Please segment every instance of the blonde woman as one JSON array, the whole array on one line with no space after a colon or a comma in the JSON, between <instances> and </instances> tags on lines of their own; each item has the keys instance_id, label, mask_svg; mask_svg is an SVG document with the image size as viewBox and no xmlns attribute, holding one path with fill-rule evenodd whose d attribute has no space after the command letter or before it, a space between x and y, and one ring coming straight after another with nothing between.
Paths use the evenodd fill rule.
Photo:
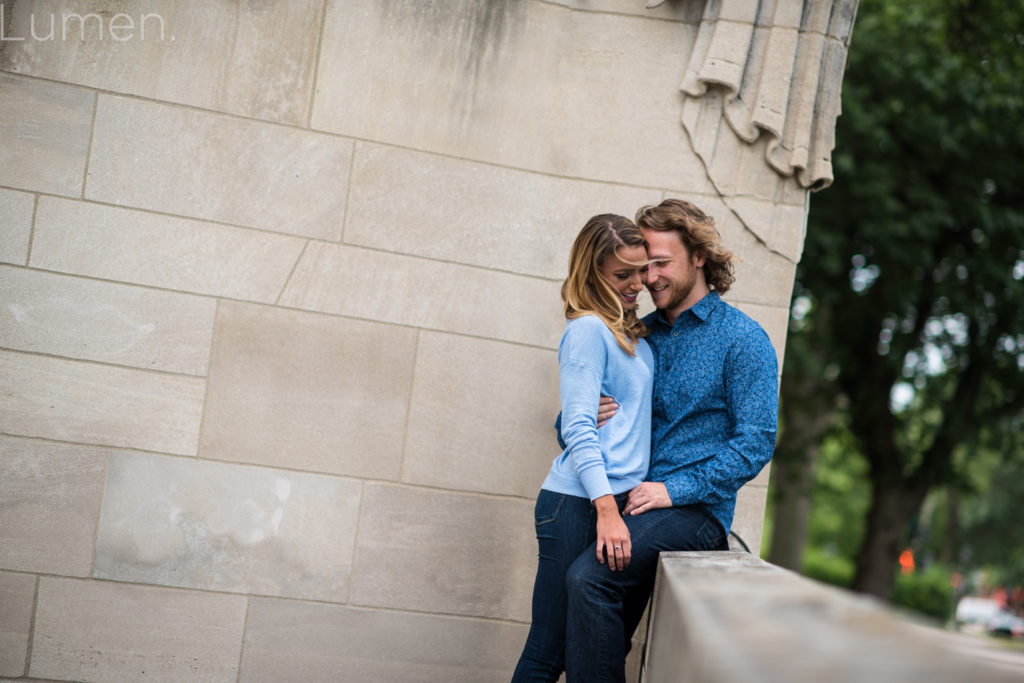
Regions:
<instances>
[{"instance_id":1,"label":"blonde woman","mask_svg":"<svg viewBox=\"0 0 1024 683\"><path fill-rule=\"evenodd\" d=\"M566 569L592 544L599 561L615 572L629 566L631 551L630 535L620 513L630 490L645 480L649 463L651 428L651 399L654 363L643 323L636 317L637 297L644 287L647 259L643 234L628 218L605 213L590 219L579 233L570 252L569 272L561 290L567 324L559 346L561 435L567 447L554 461L536 502L535 513L539 558L534 590L531 628L512 681L557 681L565 666ZM597 430L597 408L601 394L613 397L618 405L615 419Z\"/></svg>"}]
</instances>

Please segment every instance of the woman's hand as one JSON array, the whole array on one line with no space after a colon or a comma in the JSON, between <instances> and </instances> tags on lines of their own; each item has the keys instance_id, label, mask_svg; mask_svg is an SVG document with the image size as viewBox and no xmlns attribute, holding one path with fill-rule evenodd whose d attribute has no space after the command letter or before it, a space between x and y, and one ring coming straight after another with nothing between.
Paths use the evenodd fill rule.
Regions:
<instances>
[{"instance_id":1,"label":"woman's hand","mask_svg":"<svg viewBox=\"0 0 1024 683\"><path fill-rule=\"evenodd\" d=\"M622 518L613 495L608 494L594 500L594 504L598 514L597 527L597 541L596 552L598 561L603 564L607 555L609 569L615 571L624 569L629 565L631 554L631 545L629 532Z\"/></svg>"}]
</instances>

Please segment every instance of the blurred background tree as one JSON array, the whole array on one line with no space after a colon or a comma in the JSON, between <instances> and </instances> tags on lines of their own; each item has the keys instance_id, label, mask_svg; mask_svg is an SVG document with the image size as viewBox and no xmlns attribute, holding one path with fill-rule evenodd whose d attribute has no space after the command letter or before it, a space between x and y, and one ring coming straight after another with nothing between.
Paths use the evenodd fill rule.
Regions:
<instances>
[{"instance_id":1,"label":"blurred background tree","mask_svg":"<svg viewBox=\"0 0 1024 683\"><path fill-rule=\"evenodd\" d=\"M797 274L782 382L781 434L773 465L770 561L828 576L855 589L890 599L895 592L899 553L911 546L920 560L962 570L986 566L1003 580L1024 582L1024 454L1024 106L1024 8L1018 0L861 0L843 89L843 113L838 122L834 186L812 197L804 252Z\"/></svg>"}]
</instances>

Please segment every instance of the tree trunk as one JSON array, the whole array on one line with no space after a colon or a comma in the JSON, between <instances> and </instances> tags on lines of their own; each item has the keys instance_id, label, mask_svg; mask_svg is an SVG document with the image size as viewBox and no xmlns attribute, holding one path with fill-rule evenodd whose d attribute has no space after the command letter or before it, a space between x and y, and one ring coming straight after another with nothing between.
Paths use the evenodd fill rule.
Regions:
<instances>
[{"instance_id":1,"label":"tree trunk","mask_svg":"<svg viewBox=\"0 0 1024 683\"><path fill-rule=\"evenodd\" d=\"M821 442L836 420L834 388L822 379L823 358L812 349L803 348L797 343L784 366L781 383L780 421L782 428L773 459L770 484L773 526L768 560L772 563L798 572L802 571L804 549L807 541L815 469Z\"/></svg>"},{"instance_id":2,"label":"tree trunk","mask_svg":"<svg viewBox=\"0 0 1024 683\"><path fill-rule=\"evenodd\" d=\"M960 557L960 496L959 487L954 484L948 488L948 504L947 537L941 547L940 561L945 564L952 565L958 561Z\"/></svg>"},{"instance_id":3,"label":"tree trunk","mask_svg":"<svg viewBox=\"0 0 1024 683\"><path fill-rule=\"evenodd\" d=\"M768 562L798 572L802 571L804 550L806 545L811 505L810 494L814 479L814 471L818 450L814 448L797 458L784 458L772 464L771 487L773 499L773 526Z\"/></svg>"},{"instance_id":4,"label":"tree trunk","mask_svg":"<svg viewBox=\"0 0 1024 683\"><path fill-rule=\"evenodd\" d=\"M926 491L907 491L905 482L889 482L874 480L872 487L873 496L863 543L858 553L853 590L874 595L887 600L891 598L895 583L897 568L896 560L905 540L907 523L914 512L919 509Z\"/></svg>"}]
</instances>

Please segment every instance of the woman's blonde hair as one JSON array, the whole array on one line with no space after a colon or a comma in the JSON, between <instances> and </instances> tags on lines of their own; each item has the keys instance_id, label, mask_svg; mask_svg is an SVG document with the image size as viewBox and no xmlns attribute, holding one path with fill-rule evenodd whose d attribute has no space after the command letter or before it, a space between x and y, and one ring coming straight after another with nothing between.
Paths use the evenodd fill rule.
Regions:
<instances>
[{"instance_id":1,"label":"woman's blonde hair","mask_svg":"<svg viewBox=\"0 0 1024 683\"><path fill-rule=\"evenodd\" d=\"M568 275L562 286L561 293L566 318L573 319L588 314L596 315L609 327L621 348L631 355L635 355L635 346L639 338L647 336L647 329L637 317L634 310L624 311L619 295L601 273L600 268L608 258L616 256L619 248L625 246L646 246L642 233L633 222L622 216L611 214L593 216L580 231L570 251Z\"/></svg>"}]
</instances>

